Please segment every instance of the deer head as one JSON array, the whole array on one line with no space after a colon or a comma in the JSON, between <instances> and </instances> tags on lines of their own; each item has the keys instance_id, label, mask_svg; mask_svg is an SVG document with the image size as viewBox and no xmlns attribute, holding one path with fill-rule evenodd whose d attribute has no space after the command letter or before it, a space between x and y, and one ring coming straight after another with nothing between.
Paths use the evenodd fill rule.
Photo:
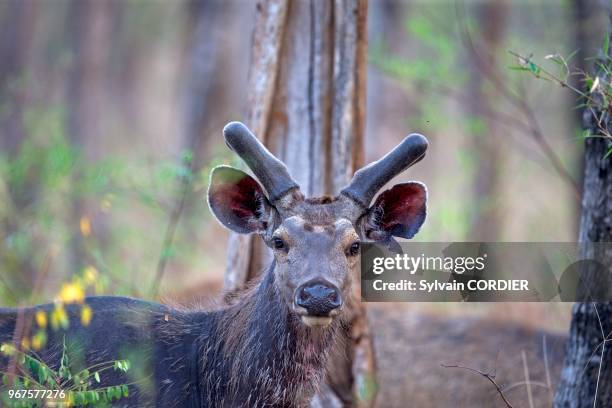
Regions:
<instances>
[{"instance_id":1,"label":"deer head","mask_svg":"<svg viewBox=\"0 0 612 408\"><path fill-rule=\"evenodd\" d=\"M309 327L326 327L341 313L351 290L353 271L357 268L361 241L366 240L386 243L393 242L393 237L413 238L425 220L427 192L424 185L418 182L400 183L381 193L371 206L372 200L380 189L394 177L423 158L428 145L426 138L417 134L410 135L383 158L357 171L348 185L335 197L305 197L283 163L271 154L241 122L231 122L224 129L225 143L243 159L259 181L239 170L228 166L219 166L212 171L207 200L213 213L223 225L235 232L259 234L274 254L275 265L273 269L275 286L279 296L290 310L298 316Z\"/></svg>"}]
</instances>

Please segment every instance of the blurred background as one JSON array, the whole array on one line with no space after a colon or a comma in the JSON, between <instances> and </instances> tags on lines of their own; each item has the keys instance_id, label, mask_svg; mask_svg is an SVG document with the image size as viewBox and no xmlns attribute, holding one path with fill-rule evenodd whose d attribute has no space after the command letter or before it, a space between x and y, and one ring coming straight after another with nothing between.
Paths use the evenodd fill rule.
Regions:
<instances>
[{"instance_id":1,"label":"blurred background","mask_svg":"<svg viewBox=\"0 0 612 408\"><path fill-rule=\"evenodd\" d=\"M210 169L219 163L238 163L222 142L222 126L244 116L255 3L248 1L208 1L0 0L0 306L50 301L73 275L87 273L94 293L152 297L155 276L164 271L158 296L165 299L186 300L217 293L222 283L228 234L213 218L204 200ZM598 1L380 1L370 1L368 13L368 42L366 162L378 159L411 132L424 133L431 141L427 158L401 178L426 182L429 192L429 217L416 239L425 241L575 241L577 236L582 147L577 98L563 88L531 76L509 51L531 57L563 77L566 68L585 70L604 37L605 16ZM460 314L471 313L565 331L569 317L568 305L511 305L424 305L412 306Z\"/></svg>"}]
</instances>

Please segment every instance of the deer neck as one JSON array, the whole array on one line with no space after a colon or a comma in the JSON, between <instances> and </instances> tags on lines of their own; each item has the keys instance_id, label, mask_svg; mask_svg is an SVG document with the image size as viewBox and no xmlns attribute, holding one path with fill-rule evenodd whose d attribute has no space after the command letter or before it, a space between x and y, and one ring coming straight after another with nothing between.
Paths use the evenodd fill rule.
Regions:
<instances>
[{"instance_id":1,"label":"deer neck","mask_svg":"<svg viewBox=\"0 0 612 408\"><path fill-rule=\"evenodd\" d=\"M288 406L298 406L309 400L324 377L327 359L335 343L338 322L333 322L330 327L323 329L312 329L302 324L298 316L291 311L279 294L274 282L274 263L261 280L242 300L224 311L219 323L219 330L225 331L219 350L224 359L223 365L228 373L228 382L226 390L230 401L245 403L250 406L270 404Z\"/></svg>"}]
</instances>

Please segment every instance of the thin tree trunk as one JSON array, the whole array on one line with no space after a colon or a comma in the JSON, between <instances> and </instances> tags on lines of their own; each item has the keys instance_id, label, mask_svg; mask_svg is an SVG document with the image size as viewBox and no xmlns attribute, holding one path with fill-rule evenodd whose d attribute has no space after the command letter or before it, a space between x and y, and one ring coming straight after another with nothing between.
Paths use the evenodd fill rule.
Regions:
<instances>
[{"instance_id":1,"label":"thin tree trunk","mask_svg":"<svg viewBox=\"0 0 612 408\"><path fill-rule=\"evenodd\" d=\"M24 114L28 104L30 90L28 78L31 71L29 65L32 59L33 35L33 29L37 16L37 3L32 0L11 0L4 3L2 19L0 21L0 98L4 101L10 101L8 108L0 119L0 150L8 157L15 157L27 135L24 126ZM7 197L2 197L16 213L4 222L0 234L0 239L7 239L19 231L23 226L19 224L21 212L28 208L37 198L38 190L36 184L28 180L22 183L7 183L6 189ZM25 259L18 255L14 259L8 250L6 254L2 254L4 264L14 264L13 270L16 274L14 281L18 283L19 288L14 288L15 294L26 294L31 293L32 285L37 273L33 259Z\"/></svg>"},{"instance_id":2,"label":"thin tree trunk","mask_svg":"<svg viewBox=\"0 0 612 408\"><path fill-rule=\"evenodd\" d=\"M207 155L205 148L207 137L212 126L221 127L223 122L219 120L222 112L227 111L226 102L219 95L223 94L219 88L227 85L225 79L232 76L227 75L223 68L223 56L227 53L225 47L220 47L222 30L227 24L227 4L219 1L194 1L187 3L188 21L188 43L185 57L186 63L184 76L185 80L182 89L182 125L180 136L183 148L191 154L191 159L183 164L194 174L201 169ZM180 187L163 234L162 245L156 267L156 272L150 292L150 296L154 297L158 296L159 289L168 267L169 259L166 255L175 244L179 224L182 217L189 217L194 208L190 204L194 199L192 179L184 176L179 182ZM195 230L188 225L187 233L194 237Z\"/></svg>"},{"instance_id":3,"label":"thin tree trunk","mask_svg":"<svg viewBox=\"0 0 612 408\"><path fill-rule=\"evenodd\" d=\"M554 407L612 407L612 345L609 337L606 343L603 338L610 335L612 328L612 303L578 303L574 305L566 356L560 384L556 393ZM600 137L586 138L585 145L584 183L580 229L581 256L585 258L599 261L607 268L608 274L612 273L612 249L588 245L592 242L612 242L612 158L605 157L612 144L611 140ZM584 126L595 136L603 134L596 123L603 113L596 110L594 115L588 108L584 116ZM586 267L582 272L588 285L597 282L596 271ZM612 123L608 113L603 118L602 125L608 132L612 132ZM600 82L605 83L611 79L599 70ZM612 24L609 24L608 35L612 40Z\"/></svg>"},{"instance_id":4,"label":"thin tree trunk","mask_svg":"<svg viewBox=\"0 0 612 408\"><path fill-rule=\"evenodd\" d=\"M285 162L304 193L309 196L336 194L349 180L355 170L363 164L363 138L365 117L366 23L366 0L337 0L333 2L308 1L266 0L258 3L253 41L251 71L249 75L246 122L256 135L261 138L271 151ZM356 306L351 312L351 324L346 334L349 339L346 358L339 358L330 365L335 369L324 391L316 399L320 405L340 404L369 405L374 394L370 385L374 379L374 360L364 308ZM239 290L261 272L272 257L259 239L231 234L225 288L230 291Z\"/></svg>"},{"instance_id":5,"label":"thin tree trunk","mask_svg":"<svg viewBox=\"0 0 612 408\"><path fill-rule=\"evenodd\" d=\"M576 52L573 60L575 69L579 72L589 72L590 67L588 56L593 55L594 51L592 46L595 42L592 36L589 32L589 21L592 17L593 8L591 3L595 0L572 0L571 5L571 17L574 21L572 34L574 42L573 47ZM573 109L573 115L574 121L571 125L575 127L569 131L579 131L583 125L583 109ZM572 76L568 79L575 88L579 89L583 86L579 76ZM580 229L580 217L576 217L572 226L577 235ZM580 203L576 200L572 200L573 209L576 213L580 212ZM578 168L584 168L584 156L578 160ZM581 192L584 188L583 184L584 180L581 179L580 188Z\"/></svg>"},{"instance_id":6,"label":"thin tree trunk","mask_svg":"<svg viewBox=\"0 0 612 408\"><path fill-rule=\"evenodd\" d=\"M70 3L69 14L70 25L67 31L73 59L73 64L68 86L68 100L69 110L67 127L72 144L81 147L88 161L97 159L105 139L103 118L99 108L107 102L106 91L108 87L107 69L110 56L110 40L112 33L112 9L117 4L109 1L81 0L74 0ZM95 206L78 196L73 196L68 225L72 225L69 263L71 271L75 272L84 266L88 259L85 240L79 229L79 217L92 217L96 214L88 209ZM96 228L96 241L103 246L107 237L105 221L101 218L96 218L93 223Z\"/></svg>"},{"instance_id":7,"label":"thin tree trunk","mask_svg":"<svg viewBox=\"0 0 612 408\"><path fill-rule=\"evenodd\" d=\"M500 214L503 210L500 198L500 180L502 172L503 160L501 140L500 135L496 135L499 127L495 121L483 114L500 99L499 93L494 89L486 87L480 71L472 63L468 88L470 103L467 107L469 118L475 123L482 124L471 130L473 156L478 157L473 182L473 196L477 198L477 210L474 215L469 236L482 241L499 241L502 226L500 222L503 218ZM503 42L507 11L507 6L503 0L479 3L475 5L483 42L492 69L497 70L497 57Z\"/></svg>"},{"instance_id":8,"label":"thin tree trunk","mask_svg":"<svg viewBox=\"0 0 612 408\"><path fill-rule=\"evenodd\" d=\"M33 27L36 14L36 2L28 0L12 0L6 2L0 30L0 95L5 100L11 100L12 109L8 113L0 126L2 133L0 140L0 146L5 153L13 154L17 151L25 135L23 127L23 111L26 105L27 93L26 78L29 72L28 63L32 49Z\"/></svg>"}]
</instances>

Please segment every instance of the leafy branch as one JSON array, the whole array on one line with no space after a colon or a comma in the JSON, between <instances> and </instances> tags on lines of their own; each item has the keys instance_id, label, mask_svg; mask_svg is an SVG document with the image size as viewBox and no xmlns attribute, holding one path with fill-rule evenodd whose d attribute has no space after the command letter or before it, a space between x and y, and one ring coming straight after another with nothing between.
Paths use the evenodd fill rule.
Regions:
<instances>
[{"instance_id":1,"label":"leafy branch","mask_svg":"<svg viewBox=\"0 0 612 408\"><path fill-rule=\"evenodd\" d=\"M570 90L585 101L581 106L585 107L593 116L599 135L585 134L585 138L593 137L606 139L612 142L612 136L607 126L607 120L612 110L612 88L610 63L611 59L608 55L609 43L604 42L602 61L596 62L602 75L591 76L587 73L579 71L573 73L567 64L571 56L566 59L559 54L548 55L545 58L554 62L564 70L563 78L555 74L541 65L533 61L532 56L528 56L509 50L509 54L517 58L519 65L510 67L510 69L528 72L537 78L553 82L562 87ZM579 76L585 84L588 91L582 91L568 82L569 76ZM608 158L612 153L611 146L603 159Z\"/></svg>"},{"instance_id":2,"label":"leafy branch","mask_svg":"<svg viewBox=\"0 0 612 408\"><path fill-rule=\"evenodd\" d=\"M67 350L64 342L62 355L60 361L60 366L56 372L46 364L32 351L26 352L19 349L10 344L3 344L0 348L0 352L5 356L14 358L17 362L19 374L14 374L6 372L0 372L3 387L13 390L28 390L32 384L39 390L61 390L59 398L64 402L77 405L95 405L101 403L116 401L129 396L129 386L138 382L94 388L94 384L101 384L100 373L110 370L120 371L126 373L131 367L129 360L113 360L96 364L75 373L70 368ZM6 398L8 391L4 391L0 396L6 404L28 407L37 407L40 401L33 399L19 399L15 401Z\"/></svg>"}]
</instances>

